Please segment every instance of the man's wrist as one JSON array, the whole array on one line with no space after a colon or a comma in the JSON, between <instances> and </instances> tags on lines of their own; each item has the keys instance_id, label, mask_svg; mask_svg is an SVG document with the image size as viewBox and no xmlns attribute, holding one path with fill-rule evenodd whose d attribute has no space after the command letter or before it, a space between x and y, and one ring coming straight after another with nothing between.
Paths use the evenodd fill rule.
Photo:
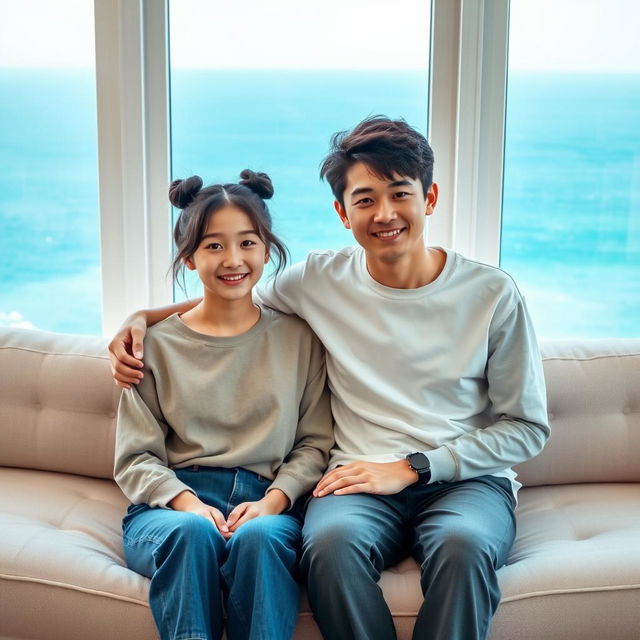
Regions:
<instances>
[{"instance_id":1,"label":"man's wrist","mask_svg":"<svg viewBox=\"0 0 640 640\"><path fill-rule=\"evenodd\" d=\"M430 461L424 453L420 452L416 452L407 454L405 458L409 467L417 476L417 482L424 485L429 483L431 479L431 468Z\"/></svg>"},{"instance_id":2,"label":"man's wrist","mask_svg":"<svg viewBox=\"0 0 640 640\"><path fill-rule=\"evenodd\" d=\"M403 465L403 469L405 470L405 474L410 484L414 484L418 482L419 476L417 472L411 466L406 458L400 461Z\"/></svg>"}]
</instances>

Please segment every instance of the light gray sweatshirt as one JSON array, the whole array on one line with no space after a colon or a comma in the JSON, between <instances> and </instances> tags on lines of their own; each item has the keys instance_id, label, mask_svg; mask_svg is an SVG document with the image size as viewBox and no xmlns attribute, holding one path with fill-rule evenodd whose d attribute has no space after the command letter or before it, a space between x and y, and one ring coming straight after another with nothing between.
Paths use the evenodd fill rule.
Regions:
<instances>
[{"instance_id":1,"label":"light gray sweatshirt","mask_svg":"<svg viewBox=\"0 0 640 640\"><path fill-rule=\"evenodd\" d=\"M244 334L232 337L213 337L194 332L174 315L150 328L145 339L144 378L139 385L123 392L118 413L114 478L131 502L163 507L178 494L191 489L179 480L172 469L194 465L231 468L242 467L274 481L270 487L282 490L292 502L313 487L326 467L333 440L332 422L325 382L324 352L320 343L304 321L263 307L259 322Z\"/></svg>"},{"instance_id":2,"label":"light gray sweatshirt","mask_svg":"<svg viewBox=\"0 0 640 640\"><path fill-rule=\"evenodd\" d=\"M286 313L294 313L308 321L327 349L327 369L332 398L336 445L331 453L330 468L357 460L389 463L417 450L425 453L431 462L432 481L457 481L488 474L509 478L515 494L519 486L511 467L538 454L549 436L542 365L533 328L523 298L511 277L500 269L471 260L447 248L444 269L433 282L416 289L396 289L379 284L367 271L365 252L359 247L348 247L340 251L316 251L259 290L261 302Z\"/></svg>"}]
</instances>

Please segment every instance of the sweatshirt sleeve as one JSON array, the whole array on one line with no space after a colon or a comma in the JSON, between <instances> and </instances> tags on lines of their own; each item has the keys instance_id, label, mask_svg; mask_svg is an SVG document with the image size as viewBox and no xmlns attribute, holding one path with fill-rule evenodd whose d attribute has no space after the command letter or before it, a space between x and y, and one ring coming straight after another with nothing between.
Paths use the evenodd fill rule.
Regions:
<instances>
[{"instance_id":1,"label":"sweatshirt sleeve","mask_svg":"<svg viewBox=\"0 0 640 640\"><path fill-rule=\"evenodd\" d=\"M482 475L496 473L535 456L541 451L550 434L547 416L545 386L541 358L532 324L522 297L518 294L516 303L507 316L490 332L488 359L486 371L489 398L493 415L497 418L494 423L466 434L433 450L423 452L428 456L432 470L432 482L464 480Z\"/></svg>"},{"instance_id":2,"label":"sweatshirt sleeve","mask_svg":"<svg viewBox=\"0 0 640 640\"><path fill-rule=\"evenodd\" d=\"M298 498L311 490L320 478L327 467L330 450L334 443L333 424L330 406L329 392L326 383L326 372L324 351L319 340L314 335L307 379L299 410L299 416L294 447L281 465L269 490L278 488L286 494L292 505Z\"/></svg>"},{"instance_id":3,"label":"sweatshirt sleeve","mask_svg":"<svg viewBox=\"0 0 640 640\"><path fill-rule=\"evenodd\" d=\"M299 262L289 267L276 277L269 279L254 290L254 297L263 305L285 314L296 314L302 318L303 289L302 280L305 268L305 262Z\"/></svg>"},{"instance_id":4,"label":"sweatshirt sleeve","mask_svg":"<svg viewBox=\"0 0 640 640\"><path fill-rule=\"evenodd\" d=\"M124 493L133 504L145 503L153 507L167 507L168 502L184 490L193 491L176 477L174 471L169 468L165 442L169 427L163 419L157 396L155 381L152 372L145 368L145 376L139 385L123 391L118 411L115 452L114 478Z\"/></svg>"}]
</instances>

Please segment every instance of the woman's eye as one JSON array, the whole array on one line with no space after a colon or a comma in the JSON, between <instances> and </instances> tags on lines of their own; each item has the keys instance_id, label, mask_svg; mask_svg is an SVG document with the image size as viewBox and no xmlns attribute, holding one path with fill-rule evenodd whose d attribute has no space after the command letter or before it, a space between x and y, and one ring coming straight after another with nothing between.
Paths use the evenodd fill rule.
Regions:
<instances>
[{"instance_id":1,"label":"woman's eye","mask_svg":"<svg viewBox=\"0 0 640 640\"><path fill-rule=\"evenodd\" d=\"M256 244L254 241L250 240L244 240L241 244L242 247L250 247L255 245Z\"/></svg>"},{"instance_id":2,"label":"woman's eye","mask_svg":"<svg viewBox=\"0 0 640 640\"><path fill-rule=\"evenodd\" d=\"M209 243L205 248L207 249L216 250L221 248L221 245L218 243L213 242L215 243Z\"/></svg>"}]
</instances>

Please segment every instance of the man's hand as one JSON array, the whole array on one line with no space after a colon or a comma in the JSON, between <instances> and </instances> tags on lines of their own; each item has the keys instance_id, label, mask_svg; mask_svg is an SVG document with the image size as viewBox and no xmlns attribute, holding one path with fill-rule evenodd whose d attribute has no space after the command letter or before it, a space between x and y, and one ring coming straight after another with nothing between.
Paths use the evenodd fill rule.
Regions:
<instances>
[{"instance_id":1,"label":"man's hand","mask_svg":"<svg viewBox=\"0 0 640 640\"><path fill-rule=\"evenodd\" d=\"M285 493L278 489L272 489L260 501L241 503L230 513L226 523L231 533L235 532L241 525L254 518L266 515L276 515L281 513L290 506L290 502Z\"/></svg>"},{"instance_id":2,"label":"man's hand","mask_svg":"<svg viewBox=\"0 0 640 640\"><path fill-rule=\"evenodd\" d=\"M224 515L217 509L203 502L191 492L185 490L172 499L168 504L173 510L193 513L202 516L213 524L218 530L224 538L228 539L232 535L225 521Z\"/></svg>"},{"instance_id":3,"label":"man's hand","mask_svg":"<svg viewBox=\"0 0 640 640\"><path fill-rule=\"evenodd\" d=\"M411 484L417 482L418 474L410 468L407 461L403 459L395 462L387 463L380 463L360 461L353 462L336 468L324 475L313 491L313 497L321 497L329 494L342 495L357 493L368 493L386 495L398 493Z\"/></svg>"},{"instance_id":4,"label":"man's hand","mask_svg":"<svg viewBox=\"0 0 640 640\"><path fill-rule=\"evenodd\" d=\"M131 384L138 384L144 375L140 370L143 365L142 359L143 355L143 341L147 328L146 314L142 312L137 312L128 317L120 329L111 341L108 347L112 373L117 385L126 389L131 388Z\"/></svg>"}]
</instances>

